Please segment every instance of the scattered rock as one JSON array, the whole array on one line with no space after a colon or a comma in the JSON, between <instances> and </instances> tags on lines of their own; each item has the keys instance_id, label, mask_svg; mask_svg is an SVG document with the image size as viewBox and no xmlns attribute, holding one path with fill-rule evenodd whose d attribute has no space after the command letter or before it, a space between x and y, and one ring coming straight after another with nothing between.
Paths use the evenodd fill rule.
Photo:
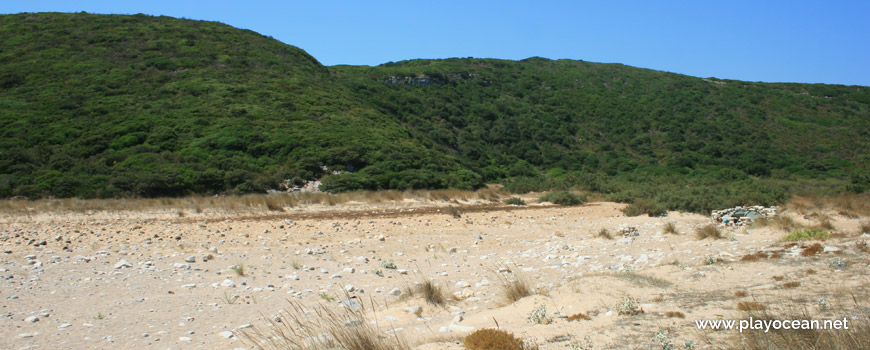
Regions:
<instances>
[{"instance_id":1,"label":"scattered rock","mask_svg":"<svg viewBox=\"0 0 870 350\"><path fill-rule=\"evenodd\" d=\"M113 266L116 269L130 268L133 266L128 260L124 259L125 260L121 260Z\"/></svg>"}]
</instances>

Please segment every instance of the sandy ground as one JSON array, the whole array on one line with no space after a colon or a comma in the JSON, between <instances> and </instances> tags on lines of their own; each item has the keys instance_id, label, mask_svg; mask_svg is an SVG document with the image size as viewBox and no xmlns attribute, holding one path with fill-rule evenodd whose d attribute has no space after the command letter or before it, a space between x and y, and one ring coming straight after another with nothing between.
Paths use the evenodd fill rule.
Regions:
<instances>
[{"instance_id":1,"label":"sandy ground","mask_svg":"<svg viewBox=\"0 0 870 350\"><path fill-rule=\"evenodd\" d=\"M522 207L478 203L464 205L458 218L445 212L445 204L403 203L372 205L360 203L236 215L153 213L136 212L4 215L0 230L0 349L252 349L238 336L238 330L269 327L266 321L293 302L340 308L344 303L365 305L382 331L400 333L419 349L461 349L461 337L474 329L499 327L545 349L651 348L656 334L667 330L668 340L679 348L690 341L698 348L716 347L734 336L735 331L698 331L695 319L738 319L745 315L735 308L740 301L756 301L776 309L803 308L823 318L846 317L856 322L867 322L867 308L854 307L849 315L827 315L818 298L835 303L846 299L866 306L870 255L860 250L859 219L834 215L834 226L847 235L822 242L827 251L808 257L799 255L806 243L790 247L780 240L784 233L771 228L725 230L725 240L697 240L693 229L710 222L707 216L671 212L667 217L624 217L621 203L594 202L573 208L536 204ZM395 295L428 279L450 295L446 306L429 305L419 296ZM520 278L542 293L511 302L503 298L500 281ZM776 252L775 258L741 262L741 257L761 251ZM627 316L620 305L630 298L644 312ZM542 306L547 310L542 325L529 321L528 314ZM636 227L639 236L622 238L621 228ZM676 223L678 235L663 233L666 222ZM591 319L568 321L566 317L581 312ZM602 227L614 235L613 240L597 236ZM831 266L836 258L848 263L843 267Z\"/></svg>"}]
</instances>

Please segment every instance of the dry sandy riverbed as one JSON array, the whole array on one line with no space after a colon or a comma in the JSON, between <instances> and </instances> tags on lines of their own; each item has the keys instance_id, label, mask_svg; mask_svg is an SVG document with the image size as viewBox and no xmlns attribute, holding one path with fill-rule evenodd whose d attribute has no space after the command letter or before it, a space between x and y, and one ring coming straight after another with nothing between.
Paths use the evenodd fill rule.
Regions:
<instances>
[{"instance_id":1,"label":"dry sandy riverbed","mask_svg":"<svg viewBox=\"0 0 870 350\"><path fill-rule=\"evenodd\" d=\"M268 327L264 318L274 316L291 301L340 307L347 296L367 306L381 329L398 332L420 349L461 349L461 336L473 329L501 327L545 349L563 349L592 344L596 348L650 348L657 333L666 330L669 341L680 347L690 341L699 349L729 342L736 332L703 332L696 329L694 319L743 318L735 306L742 301L754 301L776 308L800 307L825 317L819 298L835 303L847 299L867 306L869 255L859 249L858 219L834 215L834 226L848 236L822 242L829 250L810 257L801 256L802 247L779 242L784 233L771 228L725 230L726 240L697 240L693 229L710 222L706 216L671 212L666 218L624 217L617 203L595 202L575 207L535 205L520 207L486 204L466 204L460 218L447 214L443 204L402 202L374 205L358 203L239 215L143 213L137 212L7 215L0 224L0 349L76 349L95 348L144 349L221 349L252 348L232 332L252 326ZM433 281L451 296L445 306L428 305L421 297L394 294L425 280ZM512 302L503 299L499 280L521 278L543 293ZM867 308L854 307L849 315L829 315L866 323ZM620 305L630 298L645 312L633 315L619 314ZM529 323L528 314L543 305L551 322ZM740 262L741 257L761 251L776 251L777 258ZM635 227L640 235L622 239L620 228ZM675 223L679 235L662 232L668 221ZM581 312L591 319L568 321L565 317ZM610 230L615 239L598 237L601 228ZM844 268L830 265L837 257L848 263Z\"/></svg>"}]
</instances>

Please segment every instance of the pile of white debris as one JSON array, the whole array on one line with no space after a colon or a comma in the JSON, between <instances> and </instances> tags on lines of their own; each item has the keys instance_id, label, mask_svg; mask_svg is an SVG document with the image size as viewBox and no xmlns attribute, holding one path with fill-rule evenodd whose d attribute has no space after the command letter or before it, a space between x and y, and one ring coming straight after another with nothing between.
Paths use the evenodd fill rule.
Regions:
<instances>
[{"instance_id":1,"label":"pile of white debris","mask_svg":"<svg viewBox=\"0 0 870 350\"><path fill-rule=\"evenodd\" d=\"M730 226L742 226L750 224L757 219L769 218L775 216L777 212L777 207L751 206L740 206L732 208L712 211L711 216L714 223L718 223Z\"/></svg>"}]
</instances>

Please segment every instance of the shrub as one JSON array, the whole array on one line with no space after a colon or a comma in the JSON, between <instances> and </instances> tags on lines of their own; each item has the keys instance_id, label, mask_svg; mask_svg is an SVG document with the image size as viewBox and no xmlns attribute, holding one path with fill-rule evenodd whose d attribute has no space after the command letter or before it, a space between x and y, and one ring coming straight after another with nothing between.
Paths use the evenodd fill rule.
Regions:
<instances>
[{"instance_id":1,"label":"shrub","mask_svg":"<svg viewBox=\"0 0 870 350\"><path fill-rule=\"evenodd\" d=\"M824 240L830 238L830 234L829 232L817 229L801 229L792 232L788 235L782 238L783 241L792 241L815 240Z\"/></svg>"},{"instance_id":2,"label":"shrub","mask_svg":"<svg viewBox=\"0 0 870 350\"><path fill-rule=\"evenodd\" d=\"M664 205L656 201L647 199L640 199L621 210L627 216L638 216L644 214L646 214L651 217L667 216L667 207Z\"/></svg>"},{"instance_id":3,"label":"shrub","mask_svg":"<svg viewBox=\"0 0 870 350\"><path fill-rule=\"evenodd\" d=\"M612 234L605 228L602 228L598 233L598 237L605 238L605 239L612 240L613 238Z\"/></svg>"},{"instance_id":4,"label":"shrub","mask_svg":"<svg viewBox=\"0 0 870 350\"><path fill-rule=\"evenodd\" d=\"M700 239L704 239L708 238L719 239L723 238L721 230L713 224L710 224L696 228L696 236Z\"/></svg>"},{"instance_id":5,"label":"shrub","mask_svg":"<svg viewBox=\"0 0 870 350\"><path fill-rule=\"evenodd\" d=\"M472 333L465 337L463 344L468 350L523 350L523 343L521 339L514 337L513 334L506 331L494 329L481 329Z\"/></svg>"},{"instance_id":6,"label":"shrub","mask_svg":"<svg viewBox=\"0 0 870 350\"><path fill-rule=\"evenodd\" d=\"M518 197L512 197L506 200L505 199L505 204L512 205L517 205L521 206L526 205L526 202L522 199Z\"/></svg>"},{"instance_id":7,"label":"shrub","mask_svg":"<svg viewBox=\"0 0 870 350\"><path fill-rule=\"evenodd\" d=\"M552 192L548 193L540 198L538 202L549 202L560 205L568 206L579 205L585 203L587 199L585 196L578 196L572 193L564 191L559 191L557 192Z\"/></svg>"}]
</instances>

